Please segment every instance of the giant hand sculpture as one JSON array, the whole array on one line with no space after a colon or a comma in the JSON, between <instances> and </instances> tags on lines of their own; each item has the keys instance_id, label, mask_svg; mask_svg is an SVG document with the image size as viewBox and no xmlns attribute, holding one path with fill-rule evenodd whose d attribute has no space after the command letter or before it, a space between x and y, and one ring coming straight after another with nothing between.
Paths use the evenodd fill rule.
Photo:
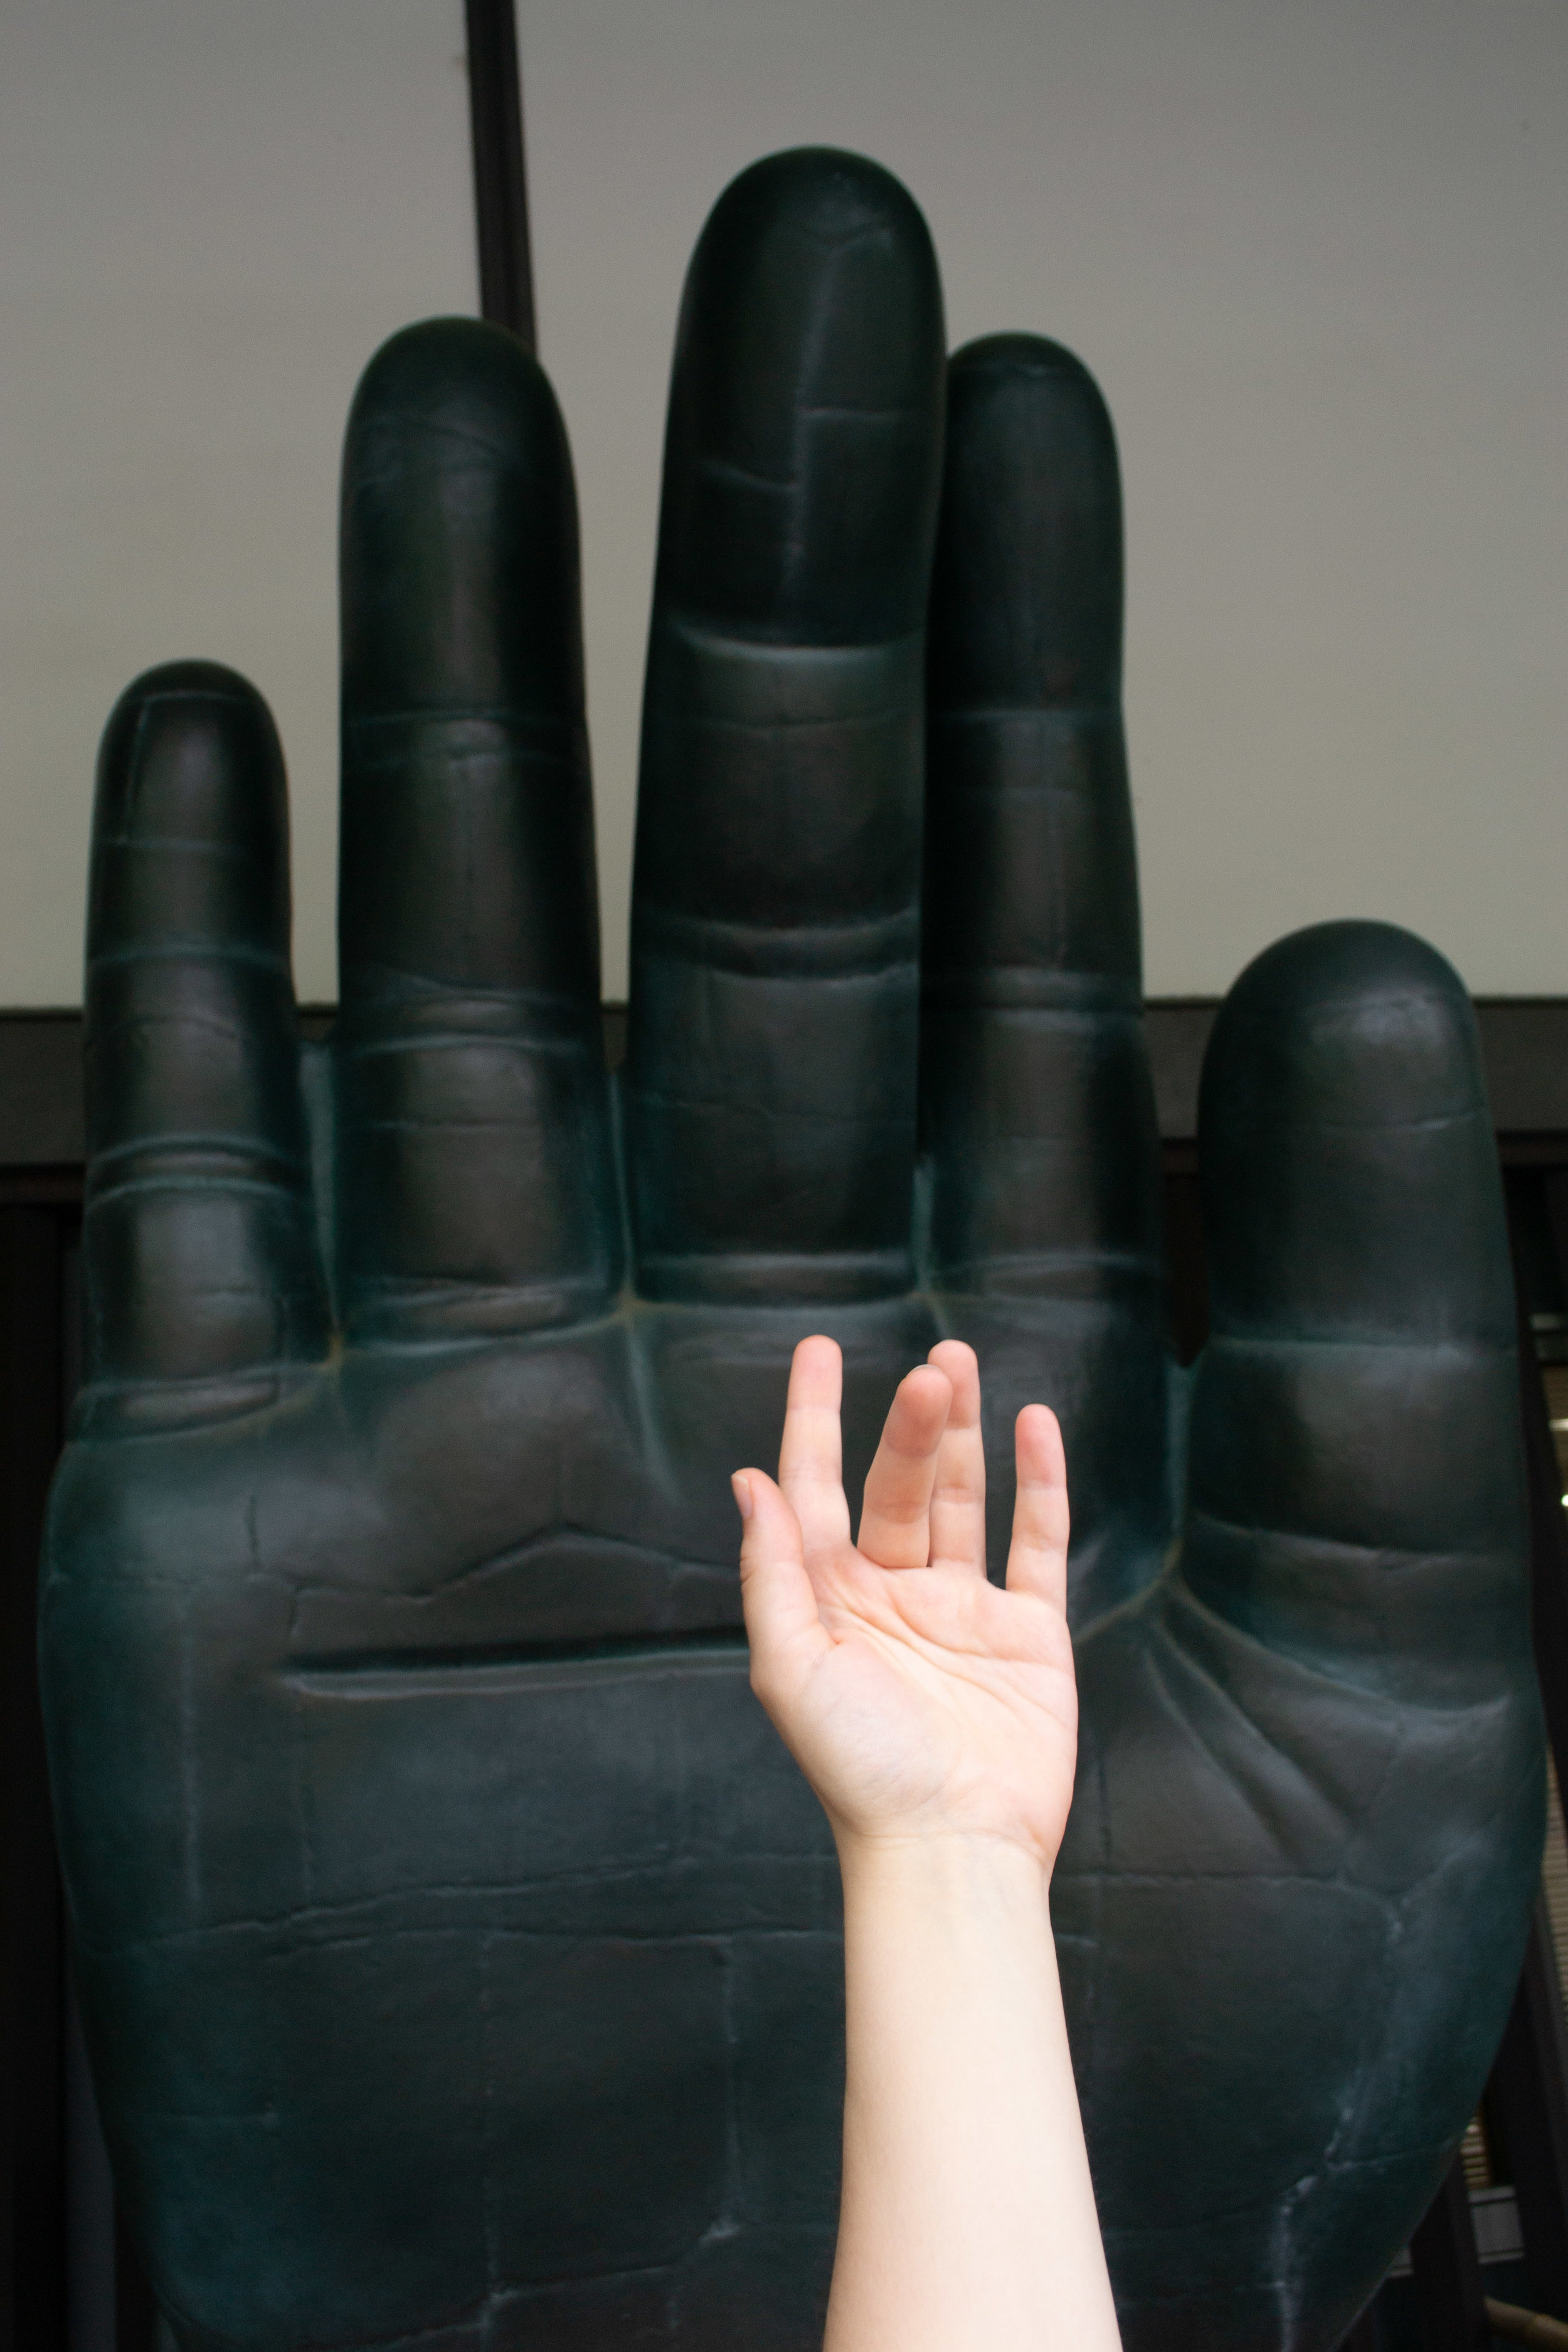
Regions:
<instances>
[{"instance_id":1,"label":"giant hand sculpture","mask_svg":"<svg viewBox=\"0 0 1568 2352\"><path fill-rule=\"evenodd\" d=\"M1092 381L1061 349L1016 336L945 358L935 260L910 199L869 163L812 151L759 164L721 198L695 257L679 331L648 672L625 1087L603 1075L570 461L546 381L515 341L460 320L411 329L371 362L350 422L343 487L342 1013L302 1073L289 984L285 787L266 709L232 673L179 664L131 688L105 739L90 895L89 1378L53 1502L43 1591L46 1706L83 2000L118 2182L154 2284L186 2352L492 2352L641 2344L805 2352L831 2254L839 2099L836 1871L824 1823L747 1688L728 1474L775 1433L793 1342L824 1328L846 1349L847 1429L865 1464L895 1379L942 1333L974 1343L994 1415L994 1513L1006 1524L1013 1413L1036 1396L1059 1410L1073 1477L1084 1748L1055 1905L1101 2208L1130 2347L1329 2350L1425 2206L1479 2090L1511 1993L1540 1847L1542 1757L1523 1601L1510 1296L1492 1149L1468 1008L1448 967L1404 933L1344 923L1287 940L1247 971L1221 1015L1204 1082L1203 1161L1215 1329L1188 1395L1163 1351L1155 1133L1140 1023L1137 889L1119 701L1121 543L1114 439Z\"/></svg>"}]
</instances>

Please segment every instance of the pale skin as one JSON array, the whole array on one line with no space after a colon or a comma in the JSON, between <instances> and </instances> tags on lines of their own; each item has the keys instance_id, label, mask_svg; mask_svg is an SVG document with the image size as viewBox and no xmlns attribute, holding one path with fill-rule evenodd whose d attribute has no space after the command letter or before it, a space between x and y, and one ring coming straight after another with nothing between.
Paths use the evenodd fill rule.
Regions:
<instances>
[{"instance_id":1,"label":"pale skin","mask_svg":"<svg viewBox=\"0 0 1568 2352\"><path fill-rule=\"evenodd\" d=\"M1068 1505L1060 1432L1047 1407L1030 1404L1016 1418L1017 1501L1005 1591L986 1580L979 1369L971 1348L945 1340L899 1386L869 1476L857 1538L842 1482L839 1348L822 1337L804 1340L794 1356L777 1482L755 1467L734 1475L743 1526L742 1575L753 1687L828 1813L844 1878L847 2047L841 2220L824 2352L1117 2352L1119 2342L1071 2069L1048 1911L1049 1882L1072 1795L1077 1741L1076 1682L1065 1611Z\"/></svg>"}]
</instances>

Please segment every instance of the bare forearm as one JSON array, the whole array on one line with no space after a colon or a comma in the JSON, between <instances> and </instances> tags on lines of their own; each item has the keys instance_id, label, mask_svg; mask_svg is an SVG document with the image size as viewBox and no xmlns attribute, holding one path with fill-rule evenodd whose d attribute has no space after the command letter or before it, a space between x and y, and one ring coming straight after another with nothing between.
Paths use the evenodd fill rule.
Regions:
<instances>
[{"instance_id":1,"label":"bare forearm","mask_svg":"<svg viewBox=\"0 0 1568 2352\"><path fill-rule=\"evenodd\" d=\"M1048 1915L1047 1880L1071 1803L1077 1739L1076 1679L1066 1615L1069 1519L1060 1428L1044 1405L1026 1405L1015 1422L1016 1501L1005 1588L986 1578L984 1435L977 1360L963 1342L943 1340L899 1386L866 1486L859 1534L853 1543L842 1479L840 1350L820 1336L801 1342L793 1363L777 1485L756 1468L735 1475L752 1684L826 1809L837 1843L845 1888L847 2053L841 2222L825 2352L1118 2352L1118 2336L1082 2137Z\"/></svg>"},{"instance_id":2,"label":"bare forearm","mask_svg":"<svg viewBox=\"0 0 1568 2352\"><path fill-rule=\"evenodd\" d=\"M1044 1872L1021 1848L954 1837L844 1852L847 2032L843 2206L825 2352L1116 2352L1119 2337L1098 2228L1058 1986Z\"/></svg>"}]
</instances>

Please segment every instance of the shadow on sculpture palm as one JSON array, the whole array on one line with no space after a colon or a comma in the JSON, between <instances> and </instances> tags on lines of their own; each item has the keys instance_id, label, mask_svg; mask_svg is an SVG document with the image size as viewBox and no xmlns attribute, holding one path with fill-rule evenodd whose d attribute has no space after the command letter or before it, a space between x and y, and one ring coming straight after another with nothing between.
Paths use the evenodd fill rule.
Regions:
<instances>
[{"instance_id":1,"label":"shadow on sculpture palm","mask_svg":"<svg viewBox=\"0 0 1568 2352\"><path fill-rule=\"evenodd\" d=\"M724 194L699 246L679 327L647 695L625 1087L604 1076L570 460L549 387L520 343L463 320L412 328L372 361L351 417L344 469L342 1009L330 1045L301 1063L289 987L285 787L266 709L231 672L178 664L139 680L110 722L98 791L89 940L89 1381L54 1496L43 1586L44 1672L57 1809L98 2087L131 2226L186 2348L809 2346L832 2253L840 2076L837 1872L822 1820L746 1688L727 1471L773 1444L793 1341L825 1327L846 1347L850 1455L863 1465L895 1378L942 1332L973 1341L986 1378L998 1528L1010 1511L1010 1420L1034 1396L1061 1412L1074 1481L1084 1750L1054 1905L1103 2216L1130 2347L1330 2347L1426 2204L1481 2084L1514 1984L1542 1833L1540 1734L1523 1604L1512 1311L1498 1182L1468 1003L1437 955L1385 926L1328 925L1270 950L1238 982L1215 1031L1201 1111L1214 1334L1190 1381L1163 1355L1155 1128L1141 1028L1136 875L1120 711L1121 520L1113 433L1089 374L1055 344L997 337L944 361L939 280L923 221L897 183L855 157L807 151L760 163Z\"/></svg>"}]
</instances>

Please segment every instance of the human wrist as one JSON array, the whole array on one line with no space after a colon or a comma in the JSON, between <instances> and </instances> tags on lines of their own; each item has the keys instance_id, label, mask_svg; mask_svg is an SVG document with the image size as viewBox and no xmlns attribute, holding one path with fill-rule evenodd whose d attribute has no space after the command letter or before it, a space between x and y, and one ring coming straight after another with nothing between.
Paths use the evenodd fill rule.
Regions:
<instances>
[{"instance_id":1,"label":"human wrist","mask_svg":"<svg viewBox=\"0 0 1568 2352\"><path fill-rule=\"evenodd\" d=\"M1023 1842L996 1832L939 1829L919 1832L851 1830L834 1824L847 1910L871 1903L919 1907L927 1905L945 1910L950 1904L981 1901L1043 1908L1049 1893L1050 1865L1036 1850Z\"/></svg>"}]
</instances>

